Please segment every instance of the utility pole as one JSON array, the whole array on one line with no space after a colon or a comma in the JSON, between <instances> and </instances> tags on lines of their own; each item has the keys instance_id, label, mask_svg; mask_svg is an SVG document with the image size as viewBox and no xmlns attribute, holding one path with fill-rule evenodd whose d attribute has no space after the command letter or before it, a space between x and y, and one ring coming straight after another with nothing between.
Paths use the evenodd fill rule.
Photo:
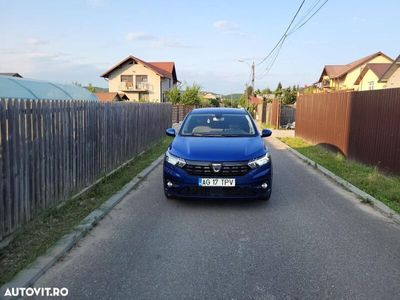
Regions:
<instances>
[{"instance_id":1,"label":"utility pole","mask_svg":"<svg viewBox=\"0 0 400 300\"><path fill-rule=\"evenodd\" d=\"M255 75L255 65L254 60L251 66L252 72L252 74L251 85L254 93L254 89Z\"/></svg>"}]
</instances>

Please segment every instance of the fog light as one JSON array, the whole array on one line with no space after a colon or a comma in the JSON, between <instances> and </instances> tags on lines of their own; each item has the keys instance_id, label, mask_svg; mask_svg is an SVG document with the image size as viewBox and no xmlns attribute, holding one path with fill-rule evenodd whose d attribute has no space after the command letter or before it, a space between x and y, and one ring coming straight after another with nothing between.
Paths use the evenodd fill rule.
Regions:
<instances>
[{"instance_id":1,"label":"fog light","mask_svg":"<svg viewBox=\"0 0 400 300\"><path fill-rule=\"evenodd\" d=\"M167 187L171 188L173 185L173 183L169 181L167 181Z\"/></svg>"},{"instance_id":2,"label":"fog light","mask_svg":"<svg viewBox=\"0 0 400 300\"><path fill-rule=\"evenodd\" d=\"M268 187L268 183L263 183L261 186L262 189L267 189Z\"/></svg>"}]
</instances>

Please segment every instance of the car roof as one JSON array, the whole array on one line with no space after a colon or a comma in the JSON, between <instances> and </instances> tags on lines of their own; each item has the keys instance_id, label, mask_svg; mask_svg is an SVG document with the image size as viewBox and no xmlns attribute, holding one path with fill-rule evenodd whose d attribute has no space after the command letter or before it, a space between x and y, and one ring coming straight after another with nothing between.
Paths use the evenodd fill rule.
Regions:
<instances>
[{"instance_id":1,"label":"car roof","mask_svg":"<svg viewBox=\"0 0 400 300\"><path fill-rule=\"evenodd\" d=\"M192 110L191 114L245 114L247 113L246 110L239 108L198 108L193 110Z\"/></svg>"}]
</instances>

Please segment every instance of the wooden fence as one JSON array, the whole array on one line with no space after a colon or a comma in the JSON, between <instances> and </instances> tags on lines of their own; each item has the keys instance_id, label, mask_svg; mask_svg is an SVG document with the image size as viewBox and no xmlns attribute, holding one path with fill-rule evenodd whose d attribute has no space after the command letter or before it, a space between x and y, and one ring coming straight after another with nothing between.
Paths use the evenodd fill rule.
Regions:
<instances>
[{"instance_id":1,"label":"wooden fence","mask_svg":"<svg viewBox=\"0 0 400 300\"><path fill-rule=\"evenodd\" d=\"M172 108L170 104L116 103L104 103L77 101L35 101L15 99L0 99L0 240L14 231L22 224L31 219L41 210L61 203L144 150L165 135L165 128L171 127Z\"/></svg>"},{"instance_id":2,"label":"wooden fence","mask_svg":"<svg viewBox=\"0 0 400 300\"><path fill-rule=\"evenodd\" d=\"M192 110L197 107L193 105L176 105L176 104L172 106L172 122L174 123L178 123L182 121L188 113L192 111Z\"/></svg>"},{"instance_id":3,"label":"wooden fence","mask_svg":"<svg viewBox=\"0 0 400 300\"><path fill-rule=\"evenodd\" d=\"M400 174L400 89L390 89L355 92L343 92L302 95L298 98L296 117L296 135L310 141L315 144L321 144L336 148L348 157L368 164L375 165L382 169L393 173Z\"/></svg>"},{"instance_id":4,"label":"wooden fence","mask_svg":"<svg viewBox=\"0 0 400 300\"><path fill-rule=\"evenodd\" d=\"M279 100L274 99L270 104L265 102L257 105L256 114L256 120L269 125L275 128L279 128L295 121L295 117L296 109L293 105L282 105Z\"/></svg>"}]
</instances>

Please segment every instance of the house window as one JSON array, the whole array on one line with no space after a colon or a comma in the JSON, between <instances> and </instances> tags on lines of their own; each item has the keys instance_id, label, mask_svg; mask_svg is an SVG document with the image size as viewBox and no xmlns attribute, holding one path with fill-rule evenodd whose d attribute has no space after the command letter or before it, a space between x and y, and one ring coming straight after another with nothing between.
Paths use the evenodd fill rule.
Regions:
<instances>
[{"instance_id":1,"label":"house window","mask_svg":"<svg viewBox=\"0 0 400 300\"><path fill-rule=\"evenodd\" d=\"M374 81L370 81L369 83L368 81L369 90L373 90L374 88Z\"/></svg>"},{"instance_id":2,"label":"house window","mask_svg":"<svg viewBox=\"0 0 400 300\"><path fill-rule=\"evenodd\" d=\"M148 80L148 76L146 75L136 75L136 88L139 89L146 89Z\"/></svg>"},{"instance_id":3,"label":"house window","mask_svg":"<svg viewBox=\"0 0 400 300\"><path fill-rule=\"evenodd\" d=\"M128 82L133 83L133 75L121 75L121 82Z\"/></svg>"}]
</instances>

